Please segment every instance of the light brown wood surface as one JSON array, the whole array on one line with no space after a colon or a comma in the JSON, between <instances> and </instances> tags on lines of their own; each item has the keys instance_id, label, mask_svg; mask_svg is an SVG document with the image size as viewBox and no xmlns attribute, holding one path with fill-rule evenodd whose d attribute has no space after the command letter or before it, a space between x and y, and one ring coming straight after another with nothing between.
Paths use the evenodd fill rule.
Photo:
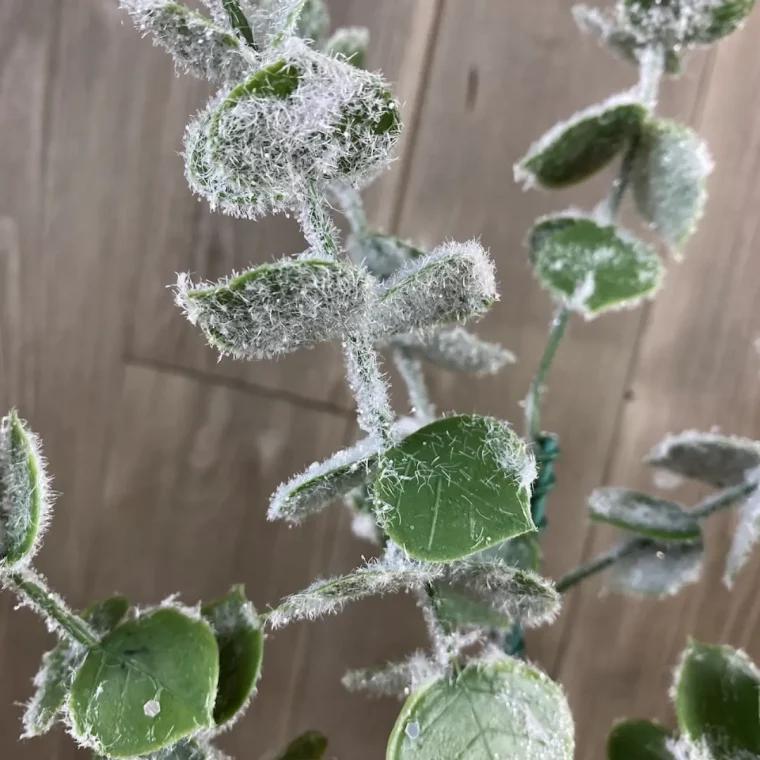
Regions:
<instances>
[{"instance_id":1,"label":"light brown wood surface","mask_svg":"<svg viewBox=\"0 0 760 760\"><path fill-rule=\"evenodd\" d=\"M201 82L175 75L169 58L140 38L110 0L1 0L0 5L0 407L16 406L42 436L60 497L39 566L75 607L117 589L146 605L177 591L190 603L218 595L240 581L261 608L319 576L348 571L369 553L337 508L295 530L265 521L268 497L283 478L351 441L355 430L338 350L329 346L268 363L221 362L177 312L168 289L179 270L207 278L302 249L303 242L293 222L280 217L250 224L211 214L186 188L179 153L185 123L209 92ZM373 37L372 64L383 68L405 104L406 131L394 169L367 193L375 224L430 246L447 239L481 238L496 260L503 299L478 330L514 350L520 362L497 377L480 380L429 372L439 409L488 412L522 425L521 404L546 338L552 307L530 273L522 240L535 216L571 205L592 206L609 187L610 171L579 188L553 194L521 191L512 180L512 165L553 121L634 83L634 72L577 34L565 0L522 3L491 0L332 0L335 23L369 25ZM717 163L707 215L682 264L670 263L666 290L651 307L571 326L551 376L543 425L561 435L563 452L544 545L546 574L556 577L614 541L613 531L589 528L584 503L589 491L602 483L653 487L639 460L666 431L713 427L760 438L760 359L751 345L760 332L757 210L760 133L755 115L760 89L760 14L713 53L690 58L684 78L666 85L661 110L693 125L707 138ZM577 724L578 758L601 759L610 722L626 714L673 721L667 698L670 671L688 634L742 646L760 658L757 557L730 594L719 582L733 518L727 514L710 525L704 581L667 602L639 602L601 595L597 580L568 596L560 621L529 636L529 654L567 687ZM239 760L257 760L300 729L319 728L331 736L330 758L379 760L399 705L346 694L338 682L344 670L400 657L424 641L412 600L402 597L358 605L337 618L292 627L269 637L260 693L246 718L223 741ZM59 730L47 738L19 742L20 716L40 654L52 640L36 618L4 594L0 596L0 758L53 760L83 756Z\"/></svg>"}]
</instances>

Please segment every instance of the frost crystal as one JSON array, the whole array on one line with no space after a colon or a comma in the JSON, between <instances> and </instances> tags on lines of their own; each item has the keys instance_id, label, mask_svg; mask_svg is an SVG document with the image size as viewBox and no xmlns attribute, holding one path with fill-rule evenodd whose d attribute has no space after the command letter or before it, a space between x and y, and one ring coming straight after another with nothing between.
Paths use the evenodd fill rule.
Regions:
<instances>
[{"instance_id":1,"label":"frost crystal","mask_svg":"<svg viewBox=\"0 0 760 760\"><path fill-rule=\"evenodd\" d=\"M20 563L28 564L40 546L42 536L50 519L52 502L45 462L42 453L40 441L13 411L0 421L0 569L4 564L11 567Z\"/></svg>"},{"instance_id":2,"label":"frost crystal","mask_svg":"<svg viewBox=\"0 0 760 760\"><path fill-rule=\"evenodd\" d=\"M374 296L373 284L365 273L353 267L306 254L235 274L216 283L193 284L187 275L179 275L175 300L191 322L201 327L209 342L223 354L240 359L261 359L287 353L322 342L342 338L361 321Z\"/></svg>"},{"instance_id":3,"label":"frost crystal","mask_svg":"<svg viewBox=\"0 0 760 760\"><path fill-rule=\"evenodd\" d=\"M144 33L153 35L154 44L165 48L172 56L178 69L215 82L226 82L242 78L256 66L256 56L237 39L230 28L212 22L200 14L170 0L121 0L121 7L129 13L136 27Z\"/></svg>"},{"instance_id":4,"label":"frost crystal","mask_svg":"<svg viewBox=\"0 0 760 760\"><path fill-rule=\"evenodd\" d=\"M217 95L187 128L185 154L187 179L192 189L224 212L253 219L267 212L298 210L313 191L323 192L331 182L362 183L385 167L400 130L399 107L381 77L358 69L346 62L314 51L301 41L292 38L262 59L261 68L246 81Z\"/></svg>"},{"instance_id":5,"label":"frost crystal","mask_svg":"<svg viewBox=\"0 0 760 760\"><path fill-rule=\"evenodd\" d=\"M405 333L437 325L462 321L483 315L498 298L493 264L484 248L476 240L465 243L448 243L438 247L433 252L406 265L383 283L385 289L381 296L378 308L373 312L378 336Z\"/></svg>"}]
</instances>

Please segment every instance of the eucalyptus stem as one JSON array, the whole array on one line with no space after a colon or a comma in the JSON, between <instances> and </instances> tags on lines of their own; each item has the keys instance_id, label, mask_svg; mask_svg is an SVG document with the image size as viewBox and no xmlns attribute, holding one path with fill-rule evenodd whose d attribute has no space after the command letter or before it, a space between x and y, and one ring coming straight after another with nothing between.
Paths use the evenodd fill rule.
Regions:
<instances>
[{"instance_id":1,"label":"eucalyptus stem","mask_svg":"<svg viewBox=\"0 0 760 760\"><path fill-rule=\"evenodd\" d=\"M436 411L430 397L420 361L412 357L406 349L398 347L393 350L394 362L406 387L411 409L415 417L424 422L434 418Z\"/></svg>"},{"instance_id":2,"label":"eucalyptus stem","mask_svg":"<svg viewBox=\"0 0 760 760\"><path fill-rule=\"evenodd\" d=\"M340 250L337 243L338 231L330 215L324 199L316 190L312 190L303 206L299 221L304 235L312 250L331 260L339 260Z\"/></svg>"},{"instance_id":3,"label":"eucalyptus stem","mask_svg":"<svg viewBox=\"0 0 760 760\"><path fill-rule=\"evenodd\" d=\"M639 549L658 545L656 541L646 537L637 536L615 547L564 576L556 584L556 591L563 593L587 578L592 576L610 567ZM747 497L757 489L758 484L754 482L744 482L713 495L694 507L689 513L699 519L704 519L720 511L730 508Z\"/></svg>"},{"instance_id":4,"label":"eucalyptus stem","mask_svg":"<svg viewBox=\"0 0 760 760\"><path fill-rule=\"evenodd\" d=\"M99 645L99 639L84 621L69 609L60 597L49 590L42 579L30 570L9 572L4 578L5 583L29 606L68 637L88 648L93 648Z\"/></svg>"}]
</instances>

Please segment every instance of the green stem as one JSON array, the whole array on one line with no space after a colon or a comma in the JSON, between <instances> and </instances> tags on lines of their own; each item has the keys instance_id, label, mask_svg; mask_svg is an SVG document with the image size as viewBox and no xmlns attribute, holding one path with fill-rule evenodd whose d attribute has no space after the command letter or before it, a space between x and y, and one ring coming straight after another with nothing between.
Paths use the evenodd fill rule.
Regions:
<instances>
[{"instance_id":1,"label":"green stem","mask_svg":"<svg viewBox=\"0 0 760 760\"><path fill-rule=\"evenodd\" d=\"M340 256L340 250L337 243L338 232L329 213L324 199L316 189L312 189L304 205L299 219L304 236L309 244L312 251L321 255L330 260L338 260Z\"/></svg>"},{"instance_id":2,"label":"green stem","mask_svg":"<svg viewBox=\"0 0 760 760\"><path fill-rule=\"evenodd\" d=\"M564 576L556 584L556 591L563 593L587 578L592 576L608 568L637 550L651 546L658 546L657 542L647 537L637 536L615 547ZM753 482L745 482L727 489L706 499L692 509L690 513L699 519L705 519L718 512L729 508L743 500L757 489L758 484Z\"/></svg>"},{"instance_id":3,"label":"green stem","mask_svg":"<svg viewBox=\"0 0 760 760\"><path fill-rule=\"evenodd\" d=\"M558 347L567 328L571 311L564 304L554 316L548 341L540 362L538 371L533 380L526 405L526 412L528 433L532 441L536 440L541 433L540 420L540 411L541 397L545 388L546 379L556 354Z\"/></svg>"},{"instance_id":4,"label":"green stem","mask_svg":"<svg viewBox=\"0 0 760 760\"><path fill-rule=\"evenodd\" d=\"M619 173L605 202L604 216L611 224L615 219L619 212L626 192L630 184L632 177L635 160L639 145L639 137L634 137L630 142L622 161Z\"/></svg>"},{"instance_id":5,"label":"green stem","mask_svg":"<svg viewBox=\"0 0 760 760\"><path fill-rule=\"evenodd\" d=\"M52 621L57 628L70 638L88 648L93 648L99 646L99 639L86 623L68 608L61 598L49 590L42 579L32 572L33 571L9 572L4 579L7 585L24 601L48 621Z\"/></svg>"}]
</instances>

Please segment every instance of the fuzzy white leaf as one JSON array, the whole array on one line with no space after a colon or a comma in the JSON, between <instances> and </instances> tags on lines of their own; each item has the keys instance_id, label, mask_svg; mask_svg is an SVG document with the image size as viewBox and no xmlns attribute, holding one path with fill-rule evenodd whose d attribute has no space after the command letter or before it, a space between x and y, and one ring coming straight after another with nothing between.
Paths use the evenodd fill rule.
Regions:
<instances>
[{"instance_id":1,"label":"fuzzy white leaf","mask_svg":"<svg viewBox=\"0 0 760 760\"><path fill-rule=\"evenodd\" d=\"M731 589L740 571L747 561L753 548L760 540L760 490L755 490L750 496L742 508L727 557L723 579L726 586ZM752 476L753 481L757 479L759 473L755 472Z\"/></svg>"},{"instance_id":2,"label":"fuzzy white leaf","mask_svg":"<svg viewBox=\"0 0 760 760\"><path fill-rule=\"evenodd\" d=\"M369 30L364 27L348 27L338 29L325 44L325 52L335 57L340 57L359 68L366 68L367 49L369 44Z\"/></svg>"},{"instance_id":3,"label":"fuzzy white leaf","mask_svg":"<svg viewBox=\"0 0 760 760\"><path fill-rule=\"evenodd\" d=\"M383 283L384 287L377 309L373 313L377 336L405 333L438 325L458 322L483 315L498 298L493 262L478 241L471 241L466 243L449 243L438 247L430 254L411 262Z\"/></svg>"},{"instance_id":4,"label":"fuzzy white leaf","mask_svg":"<svg viewBox=\"0 0 760 760\"><path fill-rule=\"evenodd\" d=\"M354 670L348 671L342 679L343 687L352 692L365 691L378 696L390 696L402 699L407 697L410 692L434 680L441 675L441 670L439 665L431 660L422 652L418 651L413 654L406 660L399 663L390 663L380 667Z\"/></svg>"}]
</instances>

